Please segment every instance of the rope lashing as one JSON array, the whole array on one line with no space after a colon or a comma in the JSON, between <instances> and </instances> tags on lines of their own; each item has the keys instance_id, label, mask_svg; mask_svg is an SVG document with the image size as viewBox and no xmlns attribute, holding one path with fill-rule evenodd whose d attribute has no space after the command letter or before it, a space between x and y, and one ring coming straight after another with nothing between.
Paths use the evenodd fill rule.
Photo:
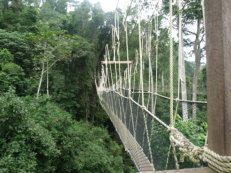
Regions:
<instances>
[{"instance_id":1,"label":"rope lashing","mask_svg":"<svg viewBox=\"0 0 231 173\"><path fill-rule=\"evenodd\" d=\"M207 146L201 147L196 146L192 143L180 132L177 129L173 128L169 128L168 130L170 134L170 140L179 150L179 151L183 153L183 157L189 157L190 160L195 163L200 163L200 161L202 161L209 164L208 165L208 166L219 173L230 173L231 171L231 156L222 156L209 149Z\"/></svg>"},{"instance_id":2,"label":"rope lashing","mask_svg":"<svg viewBox=\"0 0 231 173\"><path fill-rule=\"evenodd\" d=\"M168 130L170 133L170 140L183 154L183 155L188 157L195 163L199 163L202 157L203 151L204 150L200 147L196 146L192 143L180 132L177 129L173 128L169 128Z\"/></svg>"},{"instance_id":3,"label":"rope lashing","mask_svg":"<svg viewBox=\"0 0 231 173\"><path fill-rule=\"evenodd\" d=\"M204 148L203 146L203 152L204 150L202 157L202 159L203 161L208 163L208 166L219 173L230 173L231 171L231 156L222 156L209 149L206 145Z\"/></svg>"}]
</instances>

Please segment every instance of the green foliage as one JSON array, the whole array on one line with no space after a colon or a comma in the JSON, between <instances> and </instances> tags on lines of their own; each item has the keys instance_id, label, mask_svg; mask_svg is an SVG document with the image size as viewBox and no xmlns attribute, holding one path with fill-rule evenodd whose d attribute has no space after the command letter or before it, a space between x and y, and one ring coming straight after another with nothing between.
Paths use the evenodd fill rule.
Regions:
<instances>
[{"instance_id":1,"label":"green foliage","mask_svg":"<svg viewBox=\"0 0 231 173\"><path fill-rule=\"evenodd\" d=\"M0 143L1 147L0 162L0 167L3 172L58 172L62 173L69 172L118 172L123 172L121 165L123 164L120 147L112 140L106 130L98 127L92 127L87 123L74 121L68 113L59 108L46 97L43 97L36 101L30 97L20 98L15 95L13 89L0 97L0 131Z\"/></svg>"},{"instance_id":2,"label":"green foliage","mask_svg":"<svg viewBox=\"0 0 231 173\"><path fill-rule=\"evenodd\" d=\"M22 73L23 73L23 69L19 66L16 64L12 63L8 63L6 64L2 67L2 71L8 74L12 75L16 75Z\"/></svg>"},{"instance_id":3,"label":"green foliage","mask_svg":"<svg viewBox=\"0 0 231 173\"><path fill-rule=\"evenodd\" d=\"M72 46L72 54L69 61L64 62L66 63L58 63L58 68L55 68L51 75L54 80L51 81L51 90L54 94L54 100L60 104L64 109L68 111L77 119L84 118L83 116L90 116L90 114L96 114L96 111L92 112L90 108L90 104L92 101L92 105L97 101L93 98L92 93L94 89L92 82L92 78L96 62L94 58L93 50L93 45L87 42L84 38L79 37L74 40L78 43L78 47L76 46Z\"/></svg>"},{"instance_id":4,"label":"green foliage","mask_svg":"<svg viewBox=\"0 0 231 173\"><path fill-rule=\"evenodd\" d=\"M207 130L207 123L205 122L196 122L192 120L190 120L187 122L183 121L181 117L178 114L176 118L176 123L175 127L181 131L191 142L198 146L204 146Z\"/></svg>"},{"instance_id":5,"label":"green foliage","mask_svg":"<svg viewBox=\"0 0 231 173\"><path fill-rule=\"evenodd\" d=\"M170 143L169 140L169 135L164 127L159 124L154 122L152 125L153 126L152 137L153 135L152 142L152 148L154 159L155 169L158 170L165 170L166 168L166 161L167 161ZM170 151L169 161L168 164L167 169L175 169L174 159L171 150Z\"/></svg>"},{"instance_id":6,"label":"green foliage","mask_svg":"<svg viewBox=\"0 0 231 173\"><path fill-rule=\"evenodd\" d=\"M16 64L12 63L7 63L3 66L2 67L2 71L0 71L0 90L1 92L5 92L8 90L9 86L12 86L16 88L16 90L19 94L20 95L24 95L25 93L24 89L27 87L27 79L25 79L25 76L24 71L21 67Z\"/></svg>"},{"instance_id":7,"label":"green foliage","mask_svg":"<svg viewBox=\"0 0 231 173\"><path fill-rule=\"evenodd\" d=\"M190 119L188 122L183 121L181 117L178 114L176 117L176 122L175 127L183 133L185 137L191 141L194 145L202 147L204 146L206 138L207 130L208 127L206 122L204 120L203 122L197 121L196 122ZM189 159L190 158L185 158L183 163L181 165L182 168L193 167L197 167L201 165L197 164L193 164ZM182 155L182 154L178 152L179 157L183 156Z\"/></svg>"},{"instance_id":8,"label":"green foliage","mask_svg":"<svg viewBox=\"0 0 231 173\"><path fill-rule=\"evenodd\" d=\"M53 158L59 154L59 150L55 147L56 145L54 141L51 136L46 129L42 128L39 124L29 117L30 113L28 109L28 105L25 104L22 99L15 96L12 90L3 96L2 96L0 100L1 105L0 110L1 119L0 123L1 125L1 129L0 136L1 146L0 167L3 172L36 172L41 166L39 162L40 159L44 159L46 166L45 164L43 168L43 172L49 172L54 170L54 168L51 164L50 158Z\"/></svg>"},{"instance_id":9,"label":"green foliage","mask_svg":"<svg viewBox=\"0 0 231 173\"><path fill-rule=\"evenodd\" d=\"M26 39L25 35L17 32L8 32L4 30L0 30L0 49L7 49L14 57L14 63L22 67L27 75L31 74L32 61L32 57L34 53L34 51L30 49L30 48L27 42L26 43Z\"/></svg>"},{"instance_id":10,"label":"green foliage","mask_svg":"<svg viewBox=\"0 0 231 173\"><path fill-rule=\"evenodd\" d=\"M1 68L4 64L11 62L13 62L14 57L13 56L8 50L4 48L5 49L0 50L0 64Z\"/></svg>"},{"instance_id":11,"label":"green foliage","mask_svg":"<svg viewBox=\"0 0 231 173\"><path fill-rule=\"evenodd\" d=\"M21 24L19 31L24 32L38 32L38 29L36 25L38 20L38 11L35 7L31 6L28 6L24 8L21 14L20 21L20 26Z\"/></svg>"}]
</instances>

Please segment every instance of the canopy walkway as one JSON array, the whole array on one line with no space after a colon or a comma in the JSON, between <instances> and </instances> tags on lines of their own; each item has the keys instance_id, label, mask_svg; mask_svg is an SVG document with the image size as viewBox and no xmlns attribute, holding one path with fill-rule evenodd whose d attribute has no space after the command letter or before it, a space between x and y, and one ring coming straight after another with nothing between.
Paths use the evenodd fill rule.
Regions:
<instances>
[{"instance_id":1,"label":"canopy walkway","mask_svg":"<svg viewBox=\"0 0 231 173\"><path fill-rule=\"evenodd\" d=\"M123 23L126 41L126 60L122 61L120 55L120 34L119 17L117 12L115 12L115 23L112 27L112 51L106 44L104 60L102 63L101 73L96 81L97 92L102 106L110 118L126 150L130 155L136 167L139 172L154 172L157 170L174 169L168 165L175 165L175 169L179 169L179 160L187 156L193 163L198 163L202 162L207 163L209 167L218 172L222 172L231 173L231 156L224 156L217 153L209 148L206 139L203 147L197 146L188 140L175 126L179 105L185 103L195 105L208 103L205 101L198 101L184 100L180 98L180 86L182 66L182 59L183 61L181 46L182 46L181 37L182 29L181 25L182 9L180 0L178 5L179 9L179 40L178 71L177 88L174 88L174 71L173 67L174 63L173 52L173 34L172 0L170 0L169 9L170 13L169 16L169 43L170 47L169 62L169 94L163 95L158 90L158 38L158 2L156 5L154 16L150 17L148 30L145 37L142 35L141 28L140 2L138 1L138 18L139 40L139 48L136 52L136 57L129 60L129 55L127 19L127 13L124 18ZM158 114L158 102L164 99L164 104L169 111L168 116ZM155 63L152 62L152 44L153 40L152 33L152 22L154 19L154 23L156 36L155 45ZM146 38L146 48L144 51L144 38ZM156 70L155 75L153 72L153 67L154 63ZM148 75L145 79L144 73L146 69ZM182 153L179 159L178 151ZM209 171L204 167L203 172ZM146 83L147 88L144 87L144 83ZM227 3L229 4L231 8L231 3Z\"/></svg>"}]
</instances>

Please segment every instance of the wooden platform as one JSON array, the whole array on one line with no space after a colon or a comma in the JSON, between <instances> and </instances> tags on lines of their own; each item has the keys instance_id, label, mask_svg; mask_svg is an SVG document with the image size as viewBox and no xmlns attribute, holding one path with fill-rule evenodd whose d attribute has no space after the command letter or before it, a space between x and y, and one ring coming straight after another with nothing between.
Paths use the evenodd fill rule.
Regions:
<instances>
[{"instance_id":1,"label":"wooden platform","mask_svg":"<svg viewBox=\"0 0 231 173\"><path fill-rule=\"evenodd\" d=\"M187 169L173 170L159 171L155 172L158 173L217 173L215 172L209 168L205 168L205 167L203 168L193 168ZM152 172L138 172L141 173L154 173Z\"/></svg>"}]
</instances>

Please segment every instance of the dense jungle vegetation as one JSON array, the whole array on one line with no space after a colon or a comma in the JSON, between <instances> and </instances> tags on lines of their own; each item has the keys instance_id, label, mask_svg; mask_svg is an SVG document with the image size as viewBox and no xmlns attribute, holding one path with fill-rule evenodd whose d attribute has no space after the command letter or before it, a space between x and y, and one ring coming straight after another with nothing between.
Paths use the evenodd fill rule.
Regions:
<instances>
[{"instance_id":1,"label":"dense jungle vegetation","mask_svg":"<svg viewBox=\"0 0 231 173\"><path fill-rule=\"evenodd\" d=\"M111 27L114 23L114 12L105 13L99 3L93 4L86 0L80 2L71 0L0 0L0 7L0 173L7 173L42 172L73 173L77 172L84 173L100 172L105 173L124 172L129 173L136 172L134 165L124 149L108 117L101 107L95 89L95 76L103 58L106 43L111 44ZM193 35L197 40L184 39L186 46L194 46L194 50L190 53L196 58L196 63L185 61L186 79L187 83L188 99L205 100L206 96L196 91L199 87L203 93L206 87L206 66L200 67L201 59L205 53L202 45L204 32L202 28L202 14L199 0L185 1L184 34L189 35L191 31L188 31L186 25L195 23L199 28ZM187 112L189 123L184 121L179 115L177 125L182 131L186 131L186 136L195 141L200 141L198 145L202 145L206 128L206 107L196 107L196 112L189 106ZM160 69L167 69L169 53L168 30L164 27L163 22L168 12L167 1L163 0L164 5L159 17L161 42L159 50L160 62ZM130 55L135 58L135 50L138 46L137 7L129 9L129 15L128 27L132 30L129 34ZM168 70L162 71L159 77L159 87L164 94L168 87ZM164 102L158 103L160 108L158 113L164 116L168 115ZM125 38L121 37L121 57L126 54L125 43ZM145 1L141 4L144 9L149 7L149 1ZM118 9L121 20L120 24L122 29L122 11ZM74 9L68 12L68 4ZM177 42L175 42L175 50L177 58ZM147 27L143 21L143 28ZM175 17L178 14L175 9ZM181 109L179 114L183 114Z\"/></svg>"}]
</instances>

